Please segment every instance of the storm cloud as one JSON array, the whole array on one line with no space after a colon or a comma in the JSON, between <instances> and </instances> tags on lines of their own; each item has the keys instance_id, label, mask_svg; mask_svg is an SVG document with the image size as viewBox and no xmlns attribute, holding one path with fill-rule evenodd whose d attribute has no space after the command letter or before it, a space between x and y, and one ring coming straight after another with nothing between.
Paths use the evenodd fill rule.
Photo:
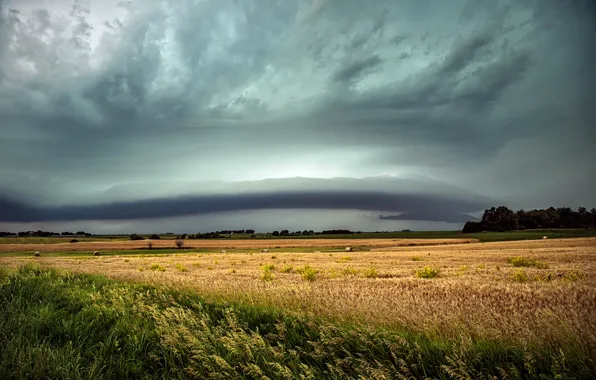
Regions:
<instances>
[{"instance_id":1,"label":"storm cloud","mask_svg":"<svg viewBox=\"0 0 596 380\"><path fill-rule=\"evenodd\" d=\"M596 93L596 48L596 7L592 1L529 0L375 1L374 6L357 0L277 1L247 0L160 1L0 0L0 199L0 218L6 221L142 218L261 209L362 209L387 213L385 217L456 221L484 207L488 199L514 207L595 206L596 117L592 96ZM235 183L273 178L363 178L383 175L406 179L422 175L484 196L482 202L454 203L451 193L426 195L422 185L405 192L401 187L361 189L350 185L322 190L294 180L255 192L231 194ZM208 194L189 184L222 182Z\"/></svg>"},{"instance_id":2,"label":"storm cloud","mask_svg":"<svg viewBox=\"0 0 596 380\"><path fill-rule=\"evenodd\" d=\"M437 182L422 179L405 181L391 178L345 179L328 180L309 178L300 178L225 184L225 188L221 188L221 184L202 183L202 189L192 194L185 193L180 195L173 195L170 188L161 191L169 197L139 199L138 186L127 189L130 195L126 196L126 188L116 192L118 197L104 203L54 206L38 205L32 200L0 199L0 208L4 211L0 218L0 222L40 222L88 220L122 220L149 219L236 211L282 209L355 210L399 212L415 215L411 220L420 220L420 215L425 215L425 221L461 222L462 213L474 212L490 205L491 200L468 191ZM98 199L110 199L109 194L92 197ZM431 191L424 186L433 185Z\"/></svg>"}]
</instances>

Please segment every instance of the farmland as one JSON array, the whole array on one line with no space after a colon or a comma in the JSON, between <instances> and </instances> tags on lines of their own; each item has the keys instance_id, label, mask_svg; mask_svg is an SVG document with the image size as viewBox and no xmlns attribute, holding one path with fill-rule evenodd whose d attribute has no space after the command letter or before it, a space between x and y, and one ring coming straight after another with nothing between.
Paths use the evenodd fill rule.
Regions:
<instances>
[{"instance_id":1,"label":"farmland","mask_svg":"<svg viewBox=\"0 0 596 380\"><path fill-rule=\"evenodd\" d=\"M443 239L350 239L205 240L185 241L185 249L174 249L171 241L156 241L153 250L145 249L146 241L81 242L74 244L5 244L0 247L0 264L4 269L0 300L6 304L0 338L11 350L0 354L0 378L18 377L27 371L59 378L58 368L72 378L88 376L92 370L105 377L124 377L147 372L156 377L203 377L216 371L224 378L341 378L362 376L368 378L478 378L485 376L520 378L553 378L565 375L588 379L596 374L596 238L588 238L490 242ZM87 334L86 318L99 322L97 337L84 344L81 335ZM45 363L36 369L27 367L36 355L47 356ZM123 360L139 360L138 368L119 361L107 365L116 355ZM68 369L67 355L78 358L79 367ZM21 315L32 322L13 326L10 321ZM97 248L108 253L96 258L89 253ZM146 346L139 346L140 336L146 336ZM34 250L43 251L39 258L29 254ZM110 318L122 319L118 324L109 323ZM354 252L345 252L346 245L354 248Z\"/></svg>"}]
</instances>

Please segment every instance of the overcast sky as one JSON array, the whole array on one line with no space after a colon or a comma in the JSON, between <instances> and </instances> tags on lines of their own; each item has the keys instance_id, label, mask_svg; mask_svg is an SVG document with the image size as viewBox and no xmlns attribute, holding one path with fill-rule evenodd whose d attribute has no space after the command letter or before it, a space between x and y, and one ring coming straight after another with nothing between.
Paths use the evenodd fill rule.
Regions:
<instances>
[{"instance_id":1,"label":"overcast sky","mask_svg":"<svg viewBox=\"0 0 596 380\"><path fill-rule=\"evenodd\" d=\"M83 224L98 232L150 232L163 229L189 232L228 228L275 228L280 220L289 229L319 227L393 230L414 226L418 229L459 228L464 218L492 205L504 204L514 208L596 206L596 73L596 6L592 0L373 0L176 0L164 1L80 0L0 0L0 230L65 228ZM406 211L416 221L405 221L395 216Z\"/></svg>"}]
</instances>

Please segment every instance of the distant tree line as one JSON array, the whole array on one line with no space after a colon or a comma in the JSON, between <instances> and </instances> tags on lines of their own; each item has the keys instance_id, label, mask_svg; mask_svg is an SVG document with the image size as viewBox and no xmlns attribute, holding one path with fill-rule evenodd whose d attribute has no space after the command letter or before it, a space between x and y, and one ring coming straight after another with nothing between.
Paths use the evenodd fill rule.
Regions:
<instances>
[{"instance_id":1,"label":"distant tree line","mask_svg":"<svg viewBox=\"0 0 596 380\"><path fill-rule=\"evenodd\" d=\"M502 232L506 231L536 229L571 229L596 228L596 209L592 208L589 212L584 206L575 211L568 207L558 208L551 207L547 209L523 210L514 211L504 206L494 207L484 211L481 221L469 221L464 225L462 233L470 233L488 231Z\"/></svg>"},{"instance_id":2,"label":"distant tree line","mask_svg":"<svg viewBox=\"0 0 596 380\"><path fill-rule=\"evenodd\" d=\"M324 230L323 229L322 234L326 235L331 234L356 234L361 232L354 232L350 230L344 229L335 229L333 230Z\"/></svg>"}]
</instances>

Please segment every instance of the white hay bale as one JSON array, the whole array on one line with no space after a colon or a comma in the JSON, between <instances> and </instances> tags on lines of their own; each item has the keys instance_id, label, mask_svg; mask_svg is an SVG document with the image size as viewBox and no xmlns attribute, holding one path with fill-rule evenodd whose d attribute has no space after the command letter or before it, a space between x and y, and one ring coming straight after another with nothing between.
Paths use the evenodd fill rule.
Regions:
<instances>
[{"instance_id":1,"label":"white hay bale","mask_svg":"<svg viewBox=\"0 0 596 380\"><path fill-rule=\"evenodd\" d=\"M268 249L264 249L260 251L263 253L268 253Z\"/></svg>"},{"instance_id":2,"label":"white hay bale","mask_svg":"<svg viewBox=\"0 0 596 380\"><path fill-rule=\"evenodd\" d=\"M543 236L542 240L543 239L545 240L549 238L547 236Z\"/></svg>"},{"instance_id":3,"label":"white hay bale","mask_svg":"<svg viewBox=\"0 0 596 380\"><path fill-rule=\"evenodd\" d=\"M352 247L346 247L345 250L345 252L352 252L353 251Z\"/></svg>"},{"instance_id":4,"label":"white hay bale","mask_svg":"<svg viewBox=\"0 0 596 380\"><path fill-rule=\"evenodd\" d=\"M226 250L221 250L220 253L226 253Z\"/></svg>"},{"instance_id":5,"label":"white hay bale","mask_svg":"<svg viewBox=\"0 0 596 380\"><path fill-rule=\"evenodd\" d=\"M94 251L93 255L96 256L100 256L100 252L98 251Z\"/></svg>"},{"instance_id":6,"label":"white hay bale","mask_svg":"<svg viewBox=\"0 0 596 380\"><path fill-rule=\"evenodd\" d=\"M34 256L39 257L40 256L40 252L39 251L35 251L34 254Z\"/></svg>"}]
</instances>

